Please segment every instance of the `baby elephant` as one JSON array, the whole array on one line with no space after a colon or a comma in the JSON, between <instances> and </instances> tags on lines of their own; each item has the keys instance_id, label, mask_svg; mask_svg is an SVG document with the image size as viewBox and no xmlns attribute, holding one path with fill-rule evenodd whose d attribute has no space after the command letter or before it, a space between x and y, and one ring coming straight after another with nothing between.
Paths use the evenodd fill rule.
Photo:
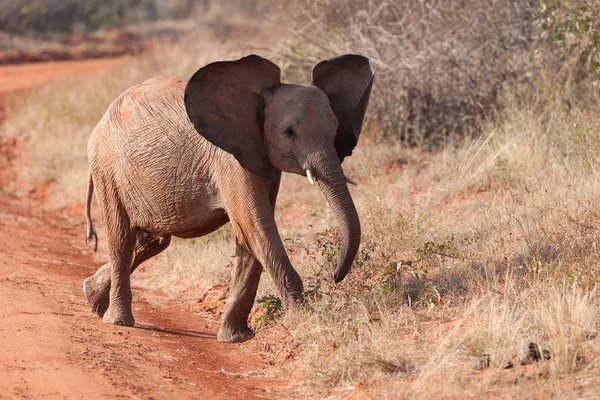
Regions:
<instances>
[{"instance_id":1,"label":"baby elephant","mask_svg":"<svg viewBox=\"0 0 600 400\"><path fill-rule=\"evenodd\" d=\"M84 294L93 311L106 321L117 325L134 326L130 274L143 262L165 250L173 236L188 238L203 236L231 221L236 237L236 257L230 291L218 336L222 342L240 342L252 337L247 323L264 265L287 305L301 299L303 288L301 279L290 263L274 220L274 211L282 171L305 175L311 184L317 183L333 211L339 225L340 239L340 259L332 279L339 283L346 275L357 253L361 234L359 218L348 189L341 164L357 144L373 82L374 70L367 58L357 55L345 55L318 63L313 69L311 85L281 84L279 67L256 54L234 61L216 62L202 67L187 82L175 77L156 77L129 89L113 102L91 135L88 147L88 157L91 167L86 204L87 231L86 241L97 237L90 217L90 204L94 189L105 222L110 260L83 283Z\"/></svg>"}]
</instances>

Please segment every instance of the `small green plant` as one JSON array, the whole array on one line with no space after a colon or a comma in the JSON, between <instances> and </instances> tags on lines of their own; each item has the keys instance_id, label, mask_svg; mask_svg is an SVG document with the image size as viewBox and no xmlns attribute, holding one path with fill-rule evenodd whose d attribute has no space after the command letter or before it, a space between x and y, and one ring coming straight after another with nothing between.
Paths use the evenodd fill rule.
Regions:
<instances>
[{"instance_id":1,"label":"small green plant","mask_svg":"<svg viewBox=\"0 0 600 400\"><path fill-rule=\"evenodd\" d=\"M331 229L327 229L325 236L319 236L317 240L317 251L321 256L325 262L333 267L339 256L339 251L336 242L338 241L337 234Z\"/></svg>"},{"instance_id":2,"label":"small green plant","mask_svg":"<svg viewBox=\"0 0 600 400\"><path fill-rule=\"evenodd\" d=\"M401 268L403 265L404 261L399 262L391 262L388 268L385 269L382 276L382 294L387 295L398 290L402 287L401 272Z\"/></svg>"},{"instance_id":3,"label":"small green plant","mask_svg":"<svg viewBox=\"0 0 600 400\"><path fill-rule=\"evenodd\" d=\"M499 172L500 172L505 176L509 175L510 171L511 171L511 167L510 163L508 159L504 157L498 157L495 161L495 166Z\"/></svg>"},{"instance_id":4,"label":"small green plant","mask_svg":"<svg viewBox=\"0 0 600 400\"><path fill-rule=\"evenodd\" d=\"M429 269L423 263L436 255L442 257L447 257L461 260L464 258L451 252L452 244L455 239L454 235L448 237L441 243L437 244L432 241L427 241L419 248L415 250L416 257L412 259L391 262L387 268L383 272L381 280L382 284L382 294L387 295L402 289L402 274L406 273L412 277L415 281L426 281L429 274ZM408 294L408 302L412 305L425 306L431 310L435 304L440 302L441 298L438 288L430 281L428 281L416 292Z\"/></svg>"},{"instance_id":5,"label":"small green plant","mask_svg":"<svg viewBox=\"0 0 600 400\"><path fill-rule=\"evenodd\" d=\"M518 268L524 270L529 279L534 280L538 278L544 269L544 265L542 262L543 259L539 255L534 253L531 257L531 260L527 263Z\"/></svg>"},{"instance_id":6,"label":"small green plant","mask_svg":"<svg viewBox=\"0 0 600 400\"><path fill-rule=\"evenodd\" d=\"M600 74L600 64L597 57L600 50L600 30L597 23L600 13L600 9L596 1L589 0L577 1L563 1L541 0L537 11L541 14L538 24L542 29L541 38L555 46L558 50L560 57L565 60L571 56L576 56L582 70L593 75Z\"/></svg>"},{"instance_id":7,"label":"small green plant","mask_svg":"<svg viewBox=\"0 0 600 400\"><path fill-rule=\"evenodd\" d=\"M455 236L453 235L447 237L442 243L436 244L432 241L426 241L422 247L416 250L417 257L415 261L416 263L422 262L430 258L434 255L443 256L441 257L461 258L448 252L452 248L452 244L455 240Z\"/></svg>"},{"instance_id":8,"label":"small green plant","mask_svg":"<svg viewBox=\"0 0 600 400\"><path fill-rule=\"evenodd\" d=\"M374 242L369 241L362 245L355 259L354 263L354 267L359 268L363 268L369 265L369 264L373 259L373 254L375 250L376 246Z\"/></svg>"},{"instance_id":9,"label":"small green plant","mask_svg":"<svg viewBox=\"0 0 600 400\"><path fill-rule=\"evenodd\" d=\"M419 306L426 307L431 312L435 306L435 304L439 304L441 301L441 296L436 285L433 284L433 282L429 281L421 288L418 294L414 300L408 295L409 302L412 306L412 304Z\"/></svg>"},{"instance_id":10,"label":"small green plant","mask_svg":"<svg viewBox=\"0 0 600 400\"><path fill-rule=\"evenodd\" d=\"M263 307L264 312L259 316L254 319L254 323L266 323L274 320L280 315L283 310L283 305L282 301L279 297L272 295L266 295L256 300L256 303Z\"/></svg>"}]
</instances>

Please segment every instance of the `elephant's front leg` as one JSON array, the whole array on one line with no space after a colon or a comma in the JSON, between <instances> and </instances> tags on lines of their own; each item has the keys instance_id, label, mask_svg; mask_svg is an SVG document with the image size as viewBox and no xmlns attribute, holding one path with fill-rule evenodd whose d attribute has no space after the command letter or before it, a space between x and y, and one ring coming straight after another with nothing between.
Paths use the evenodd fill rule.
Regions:
<instances>
[{"instance_id":1,"label":"elephant's front leg","mask_svg":"<svg viewBox=\"0 0 600 400\"><path fill-rule=\"evenodd\" d=\"M280 182L271 182L244 171L236 171L236 166L232 165L231 174L221 188L221 193L239 245L252 254L267 271L273 280L280 294L287 306L293 306L301 300L303 289L302 280L293 267L288 257L276 225L274 215L275 202Z\"/></svg>"},{"instance_id":2,"label":"elephant's front leg","mask_svg":"<svg viewBox=\"0 0 600 400\"><path fill-rule=\"evenodd\" d=\"M253 334L252 330L248 327L248 318L252 308L256 294L262 270L262 266L254 256L246 249L236 241L236 257L230 291L223 316L222 323L217 336L218 340L224 342L242 342L250 339Z\"/></svg>"},{"instance_id":3,"label":"elephant's front leg","mask_svg":"<svg viewBox=\"0 0 600 400\"><path fill-rule=\"evenodd\" d=\"M260 265L264 265L267 271L273 280L277 288L287 307L295 307L302 298L303 288L302 280L295 269L292 266L279 235L272 212L263 214L251 222L259 222L245 224L239 220L232 220L238 243L241 243L237 246L248 250L258 261ZM240 228L241 224L245 228Z\"/></svg>"},{"instance_id":4,"label":"elephant's front leg","mask_svg":"<svg viewBox=\"0 0 600 400\"><path fill-rule=\"evenodd\" d=\"M241 243L237 246L248 250L258 261L260 265L264 265L267 271L273 280L277 288L287 307L295 307L302 298L303 288L302 280L295 269L292 266L279 235L272 213L265 212L253 221L247 224L242 223L238 220L232 220L238 243ZM244 228L239 227L243 224Z\"/></svg>"}]
</instances>

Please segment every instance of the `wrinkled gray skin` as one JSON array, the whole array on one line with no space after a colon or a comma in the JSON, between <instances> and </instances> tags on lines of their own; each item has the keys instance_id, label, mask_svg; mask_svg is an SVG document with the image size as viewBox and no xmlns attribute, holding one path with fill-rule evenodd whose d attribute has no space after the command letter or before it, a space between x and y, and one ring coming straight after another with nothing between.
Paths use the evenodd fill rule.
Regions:
<instances>
[{"instance_id":1,"label":"wrinkled gray skin","mask_svg":"<svg viewBox=\"0 0 600 400\"><path fill-rule=\"evenodd\" d=\"M358 140L371 89L374 73L368 60L362 56L348 55L321 62L313 69L313 83L309 86L281 84L279 67L254 54L239 60L209 64L195 73L187 84L179 78L163 77L151 79L131 88L115 100L93 132L87 149L91 170L86 207L88 226L86 240L96 236L90 217L90 202L94 189L105 222L110 261L84 281L84 293L93 310L107 322L119 325L134 326L130 274L143 262L167 248L172 236L187 238L203 236L231 221L236 237L236 258L229 296L218 336L224 342L245 341L253 335L246 322L255 297L263 265L289 306L301 299L303 288L301 279L290 263L274 221L274 209L282 171L304 175L310 170L333 210L340 227L340 260L333 279L340 282L349 270L359 247L360 222L343 175L341 161L351 153Z\"/></svg>"}]
</instances>

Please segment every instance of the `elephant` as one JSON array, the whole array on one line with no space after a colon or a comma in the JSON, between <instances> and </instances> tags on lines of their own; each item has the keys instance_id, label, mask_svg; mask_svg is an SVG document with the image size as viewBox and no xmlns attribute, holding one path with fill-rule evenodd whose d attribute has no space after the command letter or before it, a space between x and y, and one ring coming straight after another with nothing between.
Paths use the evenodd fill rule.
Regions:
<instances>
[{"instance_id":1,"label":"elephant","mask_svg":"<svg viewBox=\"0 0 600 400\"><path fill-rule=\"evenodd\" d=\"M214 62L201 68L186 82L180 78L163 76L150 79L127 90L113 102L91 134L87 150L90 171L85 209L87 223L86 242L95 238L95 250L99 241L89 212L94 191L104 220L109 260L82 283L84 294L93 311L106 322L124 326L134 326L130 275L139 265L167 248L172 237L189 238L204 236L230 221L235 235L235 260L230 288L217 338L221 342L242 342L254 336L248 321L263 268L268 272L285 304L292 307L302 300L303 282L289 260L275 222L274 212L282 171L306 176L311 185L317 183L333 212L339 226L340 257L332 279L339 283L349 271L359 248L361 237L360 221L342 169L342 161L352 154L360 135L374 79L375 71L369 59L360 55L348 54L319 62L313 69L311 85L281 83L280 68L269 60L253 54L237 60Z\"/></svg>"}]
</instances>

